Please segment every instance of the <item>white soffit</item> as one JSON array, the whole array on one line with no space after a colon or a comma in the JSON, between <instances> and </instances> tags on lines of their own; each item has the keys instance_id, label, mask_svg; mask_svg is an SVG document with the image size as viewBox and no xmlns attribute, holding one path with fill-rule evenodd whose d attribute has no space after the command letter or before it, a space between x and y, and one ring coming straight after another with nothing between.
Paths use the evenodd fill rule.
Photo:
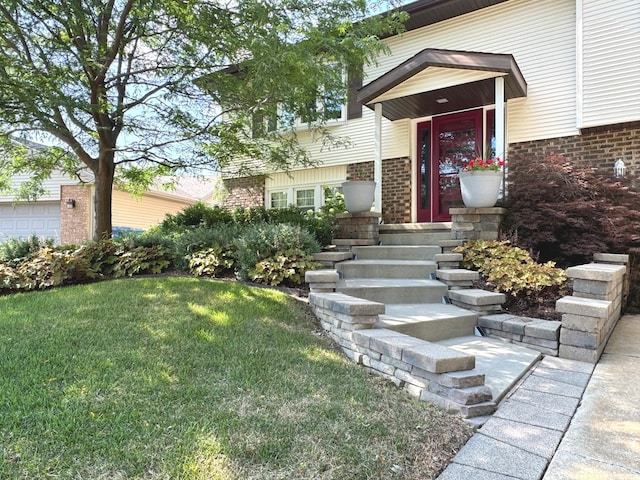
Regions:
<instances>
[{"instance_id":1,"label":"white soffit","mask_svg":"<svg viewBox=\"0 0 640 480\"><path fill-rule=\"evenodd\" d=\"M506 76L507 74L503 72L496 72L464 69L456 68L429 67L424 70L372 100L366 103L370 104L402 97L464 84L496 77L499 76Z\"/></svg>"}]
</instances>

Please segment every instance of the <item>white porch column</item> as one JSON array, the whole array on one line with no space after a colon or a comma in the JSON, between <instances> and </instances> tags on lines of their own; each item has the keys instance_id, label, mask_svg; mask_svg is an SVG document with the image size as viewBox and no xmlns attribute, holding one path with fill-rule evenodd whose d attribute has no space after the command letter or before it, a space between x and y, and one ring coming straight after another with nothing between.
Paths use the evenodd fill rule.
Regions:
<instances>
[{"instance_id":1,"label":"white porch column","mask_svg":"<svg viewBox=\"0 0 640 480\"><path fill-rule=\"evenodd\" d=\"M495 124L496 156L500 158L505 161L507 156L506 145L505 116L505 97L504 78L500 76L495 78Z\"/></svg>"},{"instance_id":2,"label":"white porch column","mask_svg":"<svg viewBox=\"0 0 640 480\"><path fill-rule=\"evenodd\" d=\"M375 118L374 137L374 181L376 182L374 204L374 212L382 212L382 133L382 103L376 103L374 107Z\"/></svg>"}]
</instances>

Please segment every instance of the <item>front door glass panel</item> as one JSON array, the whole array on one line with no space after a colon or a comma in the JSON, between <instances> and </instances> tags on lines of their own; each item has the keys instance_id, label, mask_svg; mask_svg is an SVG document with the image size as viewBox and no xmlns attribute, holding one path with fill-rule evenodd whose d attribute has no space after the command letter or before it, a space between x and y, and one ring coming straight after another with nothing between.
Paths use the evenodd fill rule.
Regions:
<instances>
[{"instance_id":1,"label":"front door glass panel","mask_svg":"<svg viewBox=\"0 0 640 480\"><path fill-rule=\"evenodd\" d=\"M417 189L418 196L417 201L417 220L420 222L427 222L431 221L431 179L432 164L431 160L432 154L432 143L431 139L432 133L430 122L423 122L418 125L418 150L417 154L418 162L418 167L417 178L418 182Z\"/></svg>"},{"instance_id":2,"label":"front door glass panel","mask_svg":"<svg viewBox=\"0 0 640 480\"><path fill-rule=\"evenodd\" d=\"M433 171L437 172L433 179L432 185L435 195L433 221L450 221L449 209L463 206L459 184L458 173L469 161L474 159L478 154L481 143L482 131L482 110L436 118L434 119L435 151L433 162Z\"/></svg>"}]
</instances>

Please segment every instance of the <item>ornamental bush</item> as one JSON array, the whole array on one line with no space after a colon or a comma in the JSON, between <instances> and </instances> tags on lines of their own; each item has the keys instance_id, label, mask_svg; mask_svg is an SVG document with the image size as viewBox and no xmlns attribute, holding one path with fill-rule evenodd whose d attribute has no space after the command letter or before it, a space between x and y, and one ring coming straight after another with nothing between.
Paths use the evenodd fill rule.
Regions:
<instances>
[{"instance_id":1,"label":"ornamental bush","mask_svg":"<svg viewBox=\"0 0 640 480\"><path fill-rule=\"evenodd\" d=\"M595 252L627 253L630 248L640 247L640 192L632 188L629 179L614 179L609 172L601 172L594 168L578 168L572 165L567 158L561 155L552 155L544 158L533 157L510 158L509 169L508 195L505 201L506 214L501 227L503 235L514 240L518 245L539 255L541 261L551 260L564 267L590 262Z\"/></svg>"},{"instance_id":2,"label":"ornamental bush","mask_svg":"<svg viewBox=\"0 0 640 480\"><path fill-rule=\"evenodd\" d=\"M28 257L30 255L38 252L42 246L53 247L54 241L53 239L41 239L35 234L30 237L25 239L13 238L8 239L0 243L0 262L8 262L12 260Z\"/></svg>"},{"instance_id":3,"label":"ornamental bush","mask_svg":"<svg viewBox=\"0 0 640 480\"><path fill-rule=\"evenodd\" d=\"M170 263L167 250L160 246L127 248L124 244L108 240L97 242L92 242L79 246L68 245L53 247L44 246L27 257L0 264L0 292L19 291L41 289L77 283L84 283L100 278L130 276L138 274L159 274L168 267Z\"/></svg>"},{"instance_id":4,"label":"ornamental bush","mask_svg":"<svg viewBox=\"0 0 640 480\"><path fill-rule=\"evenodd\" d=\"M196 276L203 276L218 277L223 276L232 272L235 264L235 244L230 244L224 246L216 245L196 252L190 256L189 263L189 271Z\"/></svg>"},{"instance_id":5,"label":"ornamental bush","mask_svg":"<svg viewBox=\"0 0 640 480\"><path fill-rule=\"evenodd\" d=\"M252 226L246 229L236 242L238 266L238 276L244 280L250 280L250 272L260 262L277 256L288 251L296 252L296 258L301 252L307 255L320 251L320 247L314 236L307 230L298 225L284 224L269 224L265 223Z\"/></svg>"},{"instance_id":6,"label":"ornamental bush","mask_svg":"<svg viewBox=\"0 0 640 480\"><path fill-rule=\"evenodd\" d=\"M507 294L507 311L509 306L517 304L530 310L534 310L557 299L567 294L569 284L565 269L556 268L554 262L548 262L541 264L535 261L528 252L518 247L511 246L508 241L497 241L475 240L466 242L463 246L456 247L454 251L463 254L462 266L479 272L489 285L499 292Z\"/></svg>"},{"instance_id":7,"label":"ornamental bush","mask_svg":"<svg viewBox=\"0 0 640 480\"><path fill-rule=\"evenodd\" d=\"M313 260L311 255L298 248L292 248L290 249L277 251L271 256L260 261L248 270L248 278L252 281L269 285L274 286L280 285L284 283L290 283L298 285L304 283L305 279L305 274L307 271L317 269L319 264Z\"/></svg>"}]
</instances>

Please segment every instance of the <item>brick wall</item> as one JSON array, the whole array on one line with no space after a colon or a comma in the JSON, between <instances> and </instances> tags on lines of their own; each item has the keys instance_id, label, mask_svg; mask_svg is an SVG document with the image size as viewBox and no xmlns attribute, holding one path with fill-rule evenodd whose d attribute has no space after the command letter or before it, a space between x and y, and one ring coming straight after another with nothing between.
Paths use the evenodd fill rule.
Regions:
<instances>
[{"instance_id":1,"label":"brick wall","mask_svg":"<svg viewBox=\"0 0 640 480\"><path fill-rule=\"evenodd\" d=\"M90 228L90 216L92 211L91 204L92 196L90 186L74 185L61 185L60 216L60 239L62 244L71 243L80 243L89 240L92 235ZM74 200L75 204L74 208L67 208L67 200Z\"/></svg>"},{"instance_id":2,"label":"brick wall","mask_svg":"<svg viewBox=\"0 0 640 480\"><path fill-rule=\"evenodd\" d=\"M627 169L627 176L633 183L636 188L640 185L640 122L627 123L584 129L581 135L509 144L509 158L513 160L535 157L542 158L554 154L561 154L568 158L574 166L595 167L612 174L614 164L617 159L622 159Z\"/></svg>"},{"instance_id":3,"label":"brick wall","mask_svg":"<svg viewBox=\"0 0 640 480\"><path fill-rule=\"evenodd\" d=\"M386 224L407 223L411 222L411 160L405 157L401 158L384 160L382 165L383 181L382 189L383 207L383 219Z\"/></svg>"},{"instance_id":4,"label":"brick wall","mask_svg":"<svg viewBox=\"0 0 640 480\"><path fill-rule=\"evenodd\" d=\"M401 223L407 223L411 221L411 159L406 158L389 159L383 160L382 167L382 212L384 222L388 224ZM350 180L357 178L361 180L374 180L374 162L364 162L366 163L353 164L347 165L347 179Z\"/></svg>"},{"instance_id":5,"label":"brick wall","mask_svg":"<svg viewBox=\"0 0 640 480\"><path fill-rule=\"evenodd\" d=\"M226 195L223 201L223 206L227 208L264 206L265 186L264 177L260 176L254 176L252 177L247 177L227 179L223 181L226 192Z\"/></svg>"}]
</instances>

